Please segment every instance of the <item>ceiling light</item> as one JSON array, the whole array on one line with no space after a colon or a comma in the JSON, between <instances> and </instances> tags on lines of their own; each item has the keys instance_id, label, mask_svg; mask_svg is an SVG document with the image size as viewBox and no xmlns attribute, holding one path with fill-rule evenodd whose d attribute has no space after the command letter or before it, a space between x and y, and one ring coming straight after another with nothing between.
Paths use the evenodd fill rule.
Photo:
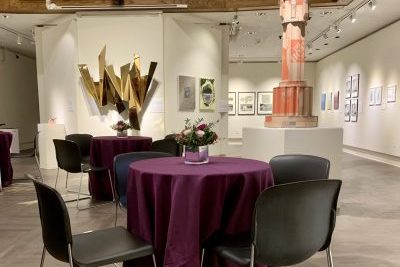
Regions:
<instances>
[{"instance_id":1,"label":"ceiling light","mask_svg":"<svg viewBox=\"0 0 400 267\"><path fill-rule=\"evenodd\" d=\"M339 34L340 32L341 34L342 30L339 26L340 25L334 25L333 28L335 32Z\"/></svg>"},{"instance_id":2,"label":"ceiling light","mask_svg":"<svg viewBox=\"0 0 400 267\"><path fill-rule=\"evenodd\" d=\"M352 23L355 23L356 21L357 20L355 14L356 16L355 12L351 14L350 14L349 18Z\"/></svg>"},{"instance_id":3,"label":"ceiling light","mask_svg":"<svg viewBox=\"0 0 400 267\"><path fill-rule=\"evenodd\" d=\"M324 39L328 39L328 37L327 33L324 33L323 36Z\"/></svg>"},{"instance_id":4,"label":"ceiling light","mask_svg":"<svg viewBox=\"0 0 400 267\"><path fill-rule=\"evenodd\" d=\"M311 43L307 45L307 50L310 54L312 51L312 43Z\"/></svg>"},{"instance_id":5,"label":"ceiling light","mask_svg":"<svg viewBox=\"0 0 400 267\"><path fill-rule=\"evenodd\" d=\"M17 35L17 44L20 45L22 44L21 36Z\"/></svg>"},{"instance_id":6,"label":"ceiling light","mask_svg":"<svg viewBox=\"0 0 400 267\"><path fill-rule=\"evenodd\" d=\"M259 16L264 16L268 14L265 12L256 12L256 15Z\"/></svg>"},{"instance_id":7,"label":"ceiling light","mask_svg":"<svg viewBox=\"0 0 400 267\"><path fill-rule=\"evenodd\" d=\"M10 16L6 14L2 14L1 16L3 19L7 19L11 17Z\"/></svg>"},{"instance_id":8,"label":"ceiling light","mask_svg":"<svg viewBox=\"0 0 400 267\"><path fill-rule=\"evenodd\" d=\"M249 46L246 44L241 45L242 48L247 48Z\"/></svg>"},{"instance_id":9,"label":"ceiling light","mask_svg":"<svg viewBox=\"0 0 400 267\"><path fill-rule=\"evenodd\" d=\"M257 32L253 31L248 31L247 34L249 35L253 35Z\"/></svg>"},{"instance_id":10,"label":"ceiling light","mask_svg":"<svg viewBox=\"0 0 400 267\"><path fill-rule=\"evenodd\" d=\"M376 0L370 0L368 3L368 4L371 9L371 10L375 10L376 8Z\"/></svg>"}]
</instances>

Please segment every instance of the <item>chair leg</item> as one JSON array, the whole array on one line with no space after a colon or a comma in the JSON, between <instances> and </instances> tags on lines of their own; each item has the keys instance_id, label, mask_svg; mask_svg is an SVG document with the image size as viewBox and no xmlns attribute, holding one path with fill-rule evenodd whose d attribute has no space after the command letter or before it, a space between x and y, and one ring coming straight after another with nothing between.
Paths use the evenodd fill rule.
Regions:
<instances>
[{"instance_id":1,"label":"chair leg","mask_svg":"<svg viewBox=\"0 0 400 267\"><path fill-rule=\"evenodd\" d=\"M331 252L330 245L326 250L327 255L328 267L334 267L333 262L332 254Z\"/></svg>"},{"instance_id":2,"label":"chair leg","mask_svg":"<svg viewBox=\"0 0 400 267\"><path fill-rule=\"evenodd\" d=\"M43 267L45 258L46 250L44 245L43 248L41 260L40 267Z\"/></svg>"},{"instance_id":3,"label":"chair leg","mask_svg":"<svg viewBox=\"0 0 400 267\"><path fill-rule=\"evenodd\" d=\"M69 173L67 172L66 178L65 187L67 189Z\"/></svg>"},{"instance_id":4,"label":"chair leg","mask_svg":"<svg viewBox=\"0 0 400 267\"><path fill-rule=\"evenodd\" d=\"M57 168L57 173L56 178L55 187L56 189L57 185L59 174L59 170L61 169Z\"/></svg>"},{"instance_id":5,"label":"chair leg","mask_svg":"<svg viewBox=\"0 0 400 267\"><path fill-rule=\"evenodd\" d=\"M254 267L254 251L255 249L253 243L251 246L251 258L250 267Z\"/></svg>"},{"instance_id":6,"label":"chair leg","mask_svg":"<svg viewBox=\"0 0 400 267\"><path fill-rule=\"evenodd\" d=\"M69 261L70 267L75 267L73 266L73 262L72 251L71 244L68 244L68 251Z\"/></svg>"},{"instance_id":7,"label":"chair leg","mask_svg":"<svg viewBox=\"0 0 400 267\"><path fill-rule=\"evenodd\" d=\"M118 202L116 202L115 209L115 221L114 226L115 228L117 224L118 210Z\"/></svg>"},{"instance_id":8,"label":"chair leg","mask_svg":"<svg viewBox=\"0 0 400 267\"><path fill-rule=\"evenodd\" d=\"M83 172L81 172L81 175L79 188L77 202L77 207L79 210L79 203L81 191L83 176Z\"/></svg>"},{"instance_id":9,"label":"chair leg","mask_svg":"<svg viewBox=\"0 0 400 267\"><path fill-rule=\"evenodd\" d=\"M115 192L114 183L112 182L111 173L110 169L108 169L108 172L109 180L112 192L113 202L116 200L115 196Z\"/></svg>"},{"instance_id":10,"label":"chair leg","mask_svg":"<svg viewBox=\"0 0 400 267\"><path fill-rule=\"evenodd\" d=\"M204 258L205 252L205 248L203 248L202 251L201 259L201 263L200 267L203 267Z\"/></svg>"},{"instance_id":11,"label":"chair leg","mask_svg":"<svg viewBox=\"0 0 400 267\"><path fill-rule=\"evenodd\" d=\"M152 255L153 263L154 267L157 267L155 256L154 252Z\"/></svg>"}]
</instances>

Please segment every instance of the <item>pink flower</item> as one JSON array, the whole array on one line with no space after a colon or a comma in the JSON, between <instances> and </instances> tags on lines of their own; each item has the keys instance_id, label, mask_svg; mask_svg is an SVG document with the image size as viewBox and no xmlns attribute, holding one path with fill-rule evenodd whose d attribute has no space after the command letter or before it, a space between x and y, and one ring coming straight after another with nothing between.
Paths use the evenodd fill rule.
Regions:
<instances>
[{"instance_id":1,"label":"pink flower","mask_svg":"<svg viewBox=\"0 0 400 267\"><path fill-rule=\"evenodd\" d=\"M183 135L187 135L191 133L191 129L188 129L183 131Z\"/></svg>"},{"instance_id":2,"label":"pink flower","mask_svg":"<svg viewBox=\"0 0 400 267\"><path fill-rule=\"evenodd\" d=\"M196 127L198 131L199 130L203 131L207 126L205 123L203 123L201 124L200 124Z\"/></svg>"},{"instance_id":3,"label":"pink flower","mask_svg":"<svg viewBox=\"0 0 400 267\"><path fill-rule=\"evenodd\" d=\"M197 129L196 134L198 137L203 137L205 133L205 132L201 130L198 130Z\"/></svg>"}]
</instances>

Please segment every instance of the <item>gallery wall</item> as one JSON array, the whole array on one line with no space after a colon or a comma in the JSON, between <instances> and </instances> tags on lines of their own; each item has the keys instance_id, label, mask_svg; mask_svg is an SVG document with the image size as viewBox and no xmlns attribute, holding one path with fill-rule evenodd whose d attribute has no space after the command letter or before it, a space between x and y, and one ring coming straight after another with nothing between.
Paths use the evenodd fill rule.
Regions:
<instances>
[{"instance_id":1,"label":"gallery wall","mask_svg":"<svg viewBox=\"0 0 400 267\"><path fill-rule=\"evenodd\" d=\"M18 128L19 132L20 148L23 149L33 147L33 139L36 132L36 125L39 120L39 113L35 59L13 52L0 47L0 123L7 123L4 127L13 128Z\"/></svg>"},{"instance_id":2,"label":"gallery wall","mask_svg":"<svg viewBox=\"0 0 400 267\"><path fill-rule=\"evenodd\" d=\"M257 107L257 92L273 91L273 88L278 86L281 79L281 64L277 63L265 63L261 62L259 63L233 63L229 64L229 92L236 92L236 115L229 115L229 138L238 139L242 138L242 127L263 127L265 115L257 115L257 108L255 108L255 115L238 115L238 92L256 92L256 97L255 104ZM305 70L305 79L308 85L314 86L315 82L315 63L306 63ZM313 101L318 103L319 99L318 98ZM318 110L312 112L315 114Z\"/></svg>"},{"instance_id":3,"label":"gallery wall","mask_svg":"<svg viewBox=\"0 0 400 267\"><path fill-rule=\"evenodd\" d=\"M320 126L336 126L344 128L344 145L365 150L365 152L371 151L399 157L400 153L400 127L398 116L400 112L399 84L400 80L400 63L397 53L400 43L400 22L397 22L374 34L316 63L316 89L314 93L314 109L319 117ZM346 78L356 74L360 74L358 99L359 105L357 122L344 122L344 91ZM332 92L340 90L340 101L339 110L321 110L320 104L321 92ZM382 104L369 106L369 88L382 87ZM397 85L397 98L395 103L387 103L387 86Z\"/></svg>"}]
</instances>

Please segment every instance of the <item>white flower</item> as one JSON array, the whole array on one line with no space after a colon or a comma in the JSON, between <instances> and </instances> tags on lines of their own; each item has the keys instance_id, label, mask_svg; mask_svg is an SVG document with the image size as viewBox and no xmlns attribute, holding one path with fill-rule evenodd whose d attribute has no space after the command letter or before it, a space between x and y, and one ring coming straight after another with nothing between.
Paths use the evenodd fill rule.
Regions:
<instances>
[{"instance_id":1,"label":"white flower","mask_svg":"<svg viewBox=\"0 0 400 267\"><path fill-rule=\"evenodd\" d=\"M184 136L185 135L189 135L191 133L191 129L186 129L188 130L183 131Z\"/></svg>"},{"instance_id":2,"label":"white flower","mask_svg":"<svg viewBox=\"0 0 400 267\"><path fill-rule=\"evenodd\" d=\"M203 137L205 133L205 132L201 130L198 130L197 129L196 134L198 137Z\"/></svg>"}]
</instances>

